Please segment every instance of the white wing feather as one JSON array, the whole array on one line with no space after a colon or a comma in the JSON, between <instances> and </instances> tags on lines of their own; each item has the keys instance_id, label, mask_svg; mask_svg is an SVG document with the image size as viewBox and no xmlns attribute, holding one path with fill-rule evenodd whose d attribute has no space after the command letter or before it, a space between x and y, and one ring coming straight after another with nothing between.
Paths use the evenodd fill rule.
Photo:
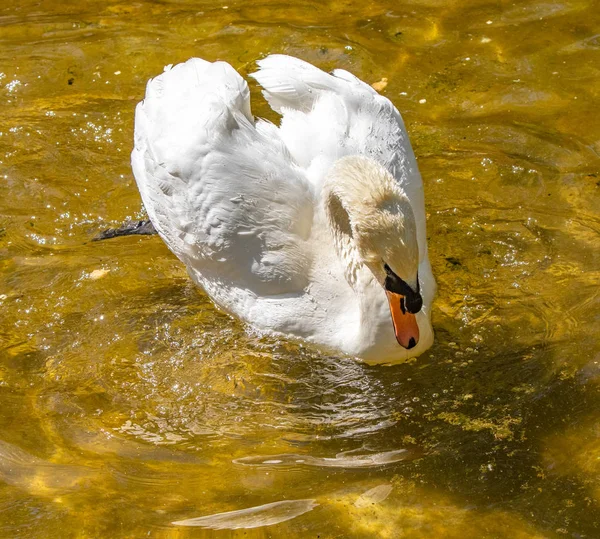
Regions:
<instances>
[{"instance_id":1,"label":"white wing feather","mask_svg":"<svg viewBox=\"0 0 600 539\"><path fill-rule=\"evenodd\" d=\"M296 162L306 168L309 178L318 189L324 178L324 173L335 160L346 155L363 155L373 158L389 170L398 181L408 196L416 216L421 262L426 258L426 237L424 195L422 182L416 161L401 115L391 101L377 93L374 89L347 71L338 69L328 74L304 61L284 55L271 55L257 62L260 69L252 75L263 88L263 94L273 109L282 114L281 136Z\"/></svg>"},{"instance_id":2,"label":"white wing feather","mask_svg":"<svg viewBox=\"0 0 600 539\"><path fill-rule=\"evenodd\" d=\"M149 82L145 100L138 105L136 112L135 147L132 154L133 170L147 211L156 228L172 251L190 268L198 267L202 275L224 285L244 288L257 295L283 294L302 290L308 280L310 260L303 246L311 230L313 203L308 182L279 137L276 128L264 122L255 125L250 109L248 85L231 66L222 62L211 63L198 59L192 59L165 72Z\"/></svg>"}]
</instances>

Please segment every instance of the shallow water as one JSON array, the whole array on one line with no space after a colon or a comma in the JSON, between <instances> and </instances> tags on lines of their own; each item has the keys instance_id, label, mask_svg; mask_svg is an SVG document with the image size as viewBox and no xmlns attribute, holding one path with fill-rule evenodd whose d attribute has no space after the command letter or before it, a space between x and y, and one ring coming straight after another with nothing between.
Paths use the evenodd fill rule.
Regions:
<instances>
[{"instance_id":1,"label":"shallow water","mask_svg":"<svg viewBox=\"0 0 600 539\"><path fill-rule=\"evenodd\" d=\"M0 9L0 536L6 537L474 537L600 537L600 121L600 11L595 1L517 2L417 0L410 2L296 2L293 8L272 1L259 3L62 1L7 0ZM227 60L246 75L257 58L272 52L291 53L325 68L344 67L370 83L389 79L383 91L403 112L425 182L430 255L440 290L433 312L437 340L431 351L412 363L391 367L371 367L257 335L215 309L156 236L90 243L95 232L141 215L140 201L129 166L135 103L142 98L146 80L167 65L195 56ZM170 524L231 511L208 519L226 529L250 522L259 526L227 532ZM253 87L255 114L274 118Z\"/></svg>"}]
</instances>

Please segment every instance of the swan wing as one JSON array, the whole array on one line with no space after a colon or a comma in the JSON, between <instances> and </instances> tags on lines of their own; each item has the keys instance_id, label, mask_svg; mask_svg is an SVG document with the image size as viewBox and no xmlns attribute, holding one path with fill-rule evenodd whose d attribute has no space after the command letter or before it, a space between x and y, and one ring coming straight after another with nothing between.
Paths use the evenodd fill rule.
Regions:
<instances>
[{"instance_id":1,"label":"swan wing","mask_svg":"<svg viewBox=\"0 0 600 539\"><path fill-rule=\"evenodd\" d=\"M256 294L278 294L296 291L307 284L309 259L304 246L311 230L313 205L310 187L301 168L296 165L274 126L265 122L255 122L251 112L248 86L241 76L226 62L211 63L195 58L172 68L168 66L163 74L149 81L145 98L137 107L135 122L135 145L132 155L132 167L148 215L167 245L194 273L226 285L246 288Z\"/></svg>"},{"instance_id":2,"label":"swan wing","mask_svg":"<svg viewBox=\"0 0 600 539\"><path fill-rule=\"evenodd\" d=\"M423 185L414 154L400 113L390 100L379 94L370 86L347 71L338 69L329 74L304 61L284 55L271 55L257 62L260 69L252 75L262 87L264 96L274 110L282 114L281 136L296 161L307 169L310 179L317 188L321 185L327 170L338 159L346 155L364 155L372 158L387 168L400 184L409 198L416 218L421 261L426 255L425 213Z\"/></svg>"}]
</instances>

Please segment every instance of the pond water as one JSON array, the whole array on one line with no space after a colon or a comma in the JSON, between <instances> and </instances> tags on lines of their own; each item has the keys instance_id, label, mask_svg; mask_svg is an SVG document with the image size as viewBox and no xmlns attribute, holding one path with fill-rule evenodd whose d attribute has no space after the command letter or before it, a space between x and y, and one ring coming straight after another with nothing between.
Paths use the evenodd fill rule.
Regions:
<instances>
[{"instance_id":1,"label":"pond water","mask_svg":"<svg viewBox=\"0 0 600 539\"><path fill-rule=\"evenodd\" d=\"M299 0L291 6L271 0L253 2L4 0L0 16L0 537L280 537L363 538L600 537L600 11L595 0L505 2L428 0L359 2ZM140 200L130 168L134 106L143 96L147 79L192 56L227 60L246 76L259 58L274 51L296 55L326 69L343 67L370 83L388 79L382 92L395 103L405 118L425 183L430 256L440 290L432 313L437 342L416 361L392 367L371 367L346 358L324 356L297 344L261 337L215 308L157 236L89 242L99 230L142 216ZM253 85L254 113L275 120ZM262 526L225 531L183 526L193 524L215 527ZM199 517L259 507L251 511L190 522Z\"/></svg>"}]
</instances>

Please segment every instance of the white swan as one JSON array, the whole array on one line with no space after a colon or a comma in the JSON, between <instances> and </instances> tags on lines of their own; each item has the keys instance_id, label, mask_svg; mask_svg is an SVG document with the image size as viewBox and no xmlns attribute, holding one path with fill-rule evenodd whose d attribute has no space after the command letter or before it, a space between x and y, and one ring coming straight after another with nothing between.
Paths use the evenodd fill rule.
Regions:
<instances>
[{"instance_id":1,"label":"white swan","mask_svg":"<svg viewBox=\"0 0 600 539\"><path fill-rule=\"evenodd\" d=\"M132 164L139 190L151 221L172 252L185 264L192 278L219 306L261 330L298 338L375 363L394 363L420 354L433 344L430 310L436 287L427 256L423 186L402 118L390 101L343 69L328 74L301 60L284 55L272 55L258 62L260 70L253 74L271 107L283 116L280 127L252 116L248 85L229 64L195 58L171 68L148 83L145 99L137 106Z\"/></svg>"}]
</instances>

